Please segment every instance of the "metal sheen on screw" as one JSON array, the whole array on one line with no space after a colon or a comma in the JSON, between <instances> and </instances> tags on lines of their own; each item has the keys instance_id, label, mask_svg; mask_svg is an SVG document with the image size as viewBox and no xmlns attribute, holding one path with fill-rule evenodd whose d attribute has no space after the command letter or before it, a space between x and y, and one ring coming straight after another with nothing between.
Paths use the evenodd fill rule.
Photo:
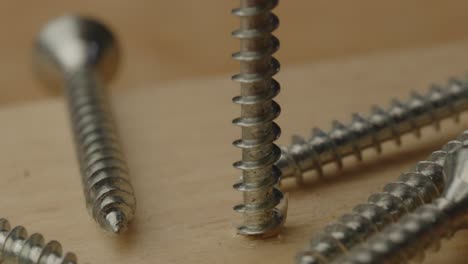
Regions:
<instances>
[{"instance_id":1,"label":"metal sheen on screw","mask_svg":"<svg viewBox=\"0 0 468 264\"><path fill-rule=\"evenodd\" d=\"M50 87L64 86L64 92L67 99L76 144L77 154L80 163L83 187L87 206L91 214L101 227L116 234L123 232L127 227L134 215L136 204L133 188L129 180L127 165L120 145L115 123L109 110L103 85L111 80L117 68L119 54L116 42L112 33L103 25L97 21L88 18L76 16L64 16L49 22L39 34L35 50L37 69L41 78Z\"/></svg>"},{"instance_id":2,"label":"metal sheen on screw","mask_svg":"<svg viewBox=\"0 0 468 264\"><path fill-rule=\"evenodd\" d=\"M364 243L354 248L349 253L332 263L343 264L373 264L384 263L388 264L407 263L411 260L416 260L420 261L424 259L424 251L429 250L436 251L440 249L441 239L446 238L450 238L455 232L468 226L468 131L465 131L459 138L463 146L447 155L445 165L445 171L447 182L443 193L440 198L429 204L421 206L415 211L402 217L398 222L386 228L381 232L377 234Z\"/></svg>"},{"instance_id":3,"label":"metal sheen on screw","mask_svg":"<svg viewBox=\"0 0 468 264\"><path fill-rule=\"evenodd\" d=\"M415 210L421 205L430 203L439 197L445 186L444 168L447 156L461 148L462 144L462 140L456 140L448 142L441 150L433 152L427 160L418 162L413 170L402 174L399 179L395 182L385 185L382 192L371 195L366 203L358 205L353 209L351 213L343 215L336 222L329 225L321 232L312 238L306 249L300 252L296 260L298 264L323 264L332 262L352 248L370 237L392 223L398 221L402 216Z\"/></svg>"},{"instance_id":4,"label":"metal sheen on screw","mask_svg":"<svg viewBox=\"0 0 468 264\"><path fill-rule=\"evenodd\" d=\"M0 219L0 263L5 264L77 264L77 257L72 253L62 254L62 248L59 242L55 241L51 241L46 244L44 238L41 234L36 233L30 236L29 237L26 230L23 226L18 226L11 229L9 222L5 219Z\"/></svg>"},{"instance_id":5,"label":"metal sheen on screw","mask_svg":"<svg viewBox=\"0 0 468 264\"><path fill-rule=\"evenodd\" d=\"M446 87L433 85L425 96L414 92L405 103L395 99L387 111L375 106L368 117L364 117L358 114L353 115L351 123L346 125L334 120L332 129L329 133L315 128L310 139L306 140L298 136L294 136L292 144L286 147L282 147L282 156L275 164L282 171L282 178L295 177L299 185L303 180L303 173L312 170L316 170L319 177L323 176L323 165L335 162L340 170L343 166L342 159L351 155L355 155L358 161L362 160L362 151L368 148L375 148L379 154L382 150L380 145L387 141L394 140L399 146L401 142L401 136L407 133L414 132L417 137L421 136L420 129L425 126L433 124L437 130L440 129L440 120L453 116L458 122L460 113L468 109L468 82L456 79L451 79Z\"/></svg>"},{"instance_id":6,"label":"metal sheen on screw","mask_svg":"<svg viewBox=\"0 0 468 264\"><path fill-rule=\"evenodd\" d=\"M273 164L279 159L281 151L273 142L280 136L280 127L273 121L280 113L280 106L272 99L279 93L280 87L278 82L272 78L279 70L279 62L271 56L279 47L279 40L270 33L278 27L279 20L271 11L277 4L279 0L240 0L240 8L235 9L231 12L240 18L240 29L233 32L234 37L240 39L241 45L240 51L232 55L234 59L240 61L240 73L232 77L233 80L239 82L241 87L240 95L232 99L234 103L241 105L241 117L234 119L233 123L242 128L242 138L233 142L234 146L242 149L242 160L234 163L234 167L243 171L240 182L235 184L234 188L243 192L243 203L234 207L235 211L243 214L243 222L238 228L238 233L245 235L253 235L268 236L276 234L286 219L284 213L276 208L283 197L282 192L275 187L280 177L280 170Z\"/></svg>"}]
</instances>

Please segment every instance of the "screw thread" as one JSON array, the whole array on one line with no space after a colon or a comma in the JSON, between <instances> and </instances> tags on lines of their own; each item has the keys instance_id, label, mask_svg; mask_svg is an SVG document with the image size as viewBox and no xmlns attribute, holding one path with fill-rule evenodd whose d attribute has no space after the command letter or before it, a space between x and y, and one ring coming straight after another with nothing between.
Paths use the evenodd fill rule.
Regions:
<instances>
[{"instance_id":1,"label":"screw thread","mask_svg":"<svg viewBox=\"0 0 468 264\"><path fill-rule=\"evenodd\" d=\"M18 226L11 229L9 222L5 219L0 219L0 263L7 264L77 264L77 257L72 253L62 254L62 248L59 242L55 241L51 241L46 244L44 238L41 234L36 233L30 236L29 237L26 230L23 226Z\"/></svg>"},{"instance_id":2,"label":"screw thread","mask_svg":"<svg viewBox=\"0 0 468 264\"><path fill-rule=\"evenodd\" d=\"M107 230L117 234L124 231L134 215L136 204L133 188L129 180L128 168L119 141L114 121L108 107L103 90L96 76L90 71L84 71L73 74L67 83L67 91L70 112L82 178L83 187L89 212L100 225Z\"/></svg>"},{"instance_id":3,"label":"screw thread","mask_svg":"<svg viewBox=\"0 0 468 264\"><path fill-rule=\"evenodd\" d=\"M440 120L453 116L458 122L460 113L468 108L468 87L466 83L456 79L450 79L447 87L443 88L433 84L428 93L423 95L413 92L407 102L403 103L396 99L392 101L390 108L386 111L377 106L373 107L370 115L366 118L358 114L353 114L351 123L346 125L334 120L332 130L327 133L314 127L311 139L307 140L295 135L291 145L287 147L282 147L282 154L280 160L275 164L281 169L282 177L295 177L298 184L302 183L304 172L315 169L320 177L323 176L323 166L329 163L335 162L340 170L343 166L342 159L347 156L354 155L358 161L362 160L362 151L372 147L376 149L377 153L381 153L381 143L394 139L398 145L401 145L401 135L414 131L417 137L421 137L420 128L434 123L436 130L440 129Z\"/></svg>"},{"instance_id":4,"label":"screw thread","mask_svg":"<svg viewBox=\"0 0 468 264\"><path fill-rule=\"evenodd\" d=\"M451 237L456 230L450 218L445 212L449 208L454 206L452 202L444 198L440 198L431 203L420 207L413 212L402 217L399 222L389 226L382 231L371 238L366 242L354 248L347 254L333 262L337 264L371 264L386 263L390 264L407 263L411 260L423 261L424 257L424 251L430 249L437 251L440 247L441 239Z\"/></svg>"},{"instance_id":5,"label":"screw thread","mask_svg":"<svg viewBox=\"0 0 468 264\"><path fill-rule=\"evenodd\" d=\"M306 250L300 252L297 258L297 263L304 264L322 264L331 262L357 244L362 242L374 234L390 224L397 221L402 216L413 211L420 206L424 204L430 203L440 195L445 185L444 170L445 157L463 146L462 142L458 140L448 142L441 150L433 152L427 160L418 162L414 169L409 172L403 173L397 181L384 186L383 192L377 193L370 196L367 203L357 205L350 214L346 214L339 218L338 221L328 226L318 235L312 239Z\"/></svg>"},{"instance_id":6,"label":"screw thread","mask_svg":"<svg viewBox=\"0 0 468 264\"><path fill-rule=\"evenodd\" d=\"M234 103L241 105L241 117L234 119L233 123L242 128L242 138L233 142L234 146L242 149L242 160L234 163L234 167L242 170L242 176L240 181L233 186L243 193L243 204L235 206L234 210L243 214L243 223L238 228L238 233L246 235L273 235L286 219L276 207L280 202L283 196L280 190L275 187L280 177L280 170L273 164L280 158L281 150L273 142L280 136L280 127L273 121L280 113L280 107L273 99L279 93L280 87L279 83L272 78L279 70L281 64L272 56L279 47L279 40L270 33L278 27L279 19L270 11L278 4L278 0L241 0L240 8L235 9L231 12L240 18L240 29L233 32L234 37L240 39L241 45L241 50L233 55L234 59L240 61L240 73L232 77L233 80L239 82L241 87L241 95L233 98Z\"/></svg>"}]
</instances>

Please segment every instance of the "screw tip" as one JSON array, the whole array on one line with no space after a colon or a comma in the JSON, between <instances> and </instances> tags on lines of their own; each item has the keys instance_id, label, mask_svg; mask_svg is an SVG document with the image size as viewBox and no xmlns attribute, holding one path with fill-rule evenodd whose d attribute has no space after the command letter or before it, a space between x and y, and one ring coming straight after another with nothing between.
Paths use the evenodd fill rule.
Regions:
<instances>
[{"instance_id":1,"label":"screw tip","mask_svg":"<svg viewBox=\"0 0 468 264\"><path fill-rule=\"evenodd\" d=\"M106 229L116 234L120 234L124 232L127 228L127 220L125 216L122 212L118 211L111 211L106 215L105 220Z\"/></svg>"},{"instance_id":2,"label":"screw tip","mask_svg":"<svg viewBox=\"0 0 468 264\"><path fill-rule=\"evenodd\" d=\"M237 233L241 235L254 237L261 238L269 238L278 235L286 220L287 205L284 206L286 207L282 207L279 211L276 207L273 211L272 219L266 225L260 226L253 226L243 225L237 227Z\"/></svg>"}]
</instances>

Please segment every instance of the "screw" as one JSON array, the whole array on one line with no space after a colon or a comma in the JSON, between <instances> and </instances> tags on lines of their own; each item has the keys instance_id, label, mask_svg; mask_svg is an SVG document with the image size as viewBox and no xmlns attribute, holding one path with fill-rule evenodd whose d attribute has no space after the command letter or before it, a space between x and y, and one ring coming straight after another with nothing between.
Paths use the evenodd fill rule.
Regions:
<instances>
[{"instance_id":1,"label":"screw","mask_svg":"<svg viewBox=\"0 0 468 264\"><path fill-rule=\"evenodd\" d=\"M0 219L0 263L7 264L77 264L77 257L72 253L67 253L62 256L62 248L59 242L55 241L51 241L46 244L42 235L37 233L30 236L28 236L26 229L20 225L12 229L11 230L9 222L5 219Z\"/></svg>"},{"instance_id":2,"label":"screw","mask_svg":"<svg viewBox=\"0 0 468 264\"><path fill-rule=\"evenodd\" d=\"M401 135L415 131L417 137L421 136L420 129L433 123L438 131L440 127L440 121L451 116L455 116L455 121L459 121L459 114L468 109L468 87L466 83L455 79L450 79L448 86L444 88L432 84L430 91L423 96L413 92L408 101L404 103L394 99L388 111L381 108L374 106L370 115L366 118L358 114L353 115L351 122L348 126L334 120L332 130L327 133L317 128L313 129L312 137L307 141L298 136L294 136L292 144L287 147L282 147L282 155L276 164L281 170L283 178L290 177L295 177L298 184L302 184L304 172L315 169L320 177L324 176L322 166L335 161L339 169L343 168L342 159L347 156L355 155L358 161L362 160L361 151L373 147L380 153L382 143L391 140L395 140L397 144L401 144Z\"/></svg>"},{"instance_id":3,"label":"screw","mask_svg":"<svg viewBox=\"0 0 468 264\"><path fill-rule=\"evenodd\" d=\"M275 187L280 177L280 171L274 164L280 157L281 151L273 142L280 136L280 127L272 121L280 114L280 106L272 99L279 93L280 87L278 82L272 78L279 70L279 62L271 56L279 47L279 40L270 33L278 27L279 19L270 11L278 4L278 0L240 0L240 8L235 9L231 12L240 18L240 29L233 32L234 37L240 39L241 45L241 50L233 55L234 59L240 61L240 73L232 77L233 80L239 82L241 87L241 95L233 98L233 102L241 105L241 117L233 120L234 124L242 127L242 139L234 141L233 145L242 149L242 160L234 163L234 167L243 170L240 182L235 184L234 188L243 192L243 204L235 206L234 210L243 214L243 222L238 228L238 233L245 235L255 235L268 236L276 234L285 220L285 215L275 207L279 204L283 196L280 190Z\"/></svg>"},{"instance_id":4,"label":"screw","mask_svg":"<svg viewBox=\"0 0 468 264\"><path fill-rule=\"evenodd\" d=\"M77 154L79 160L86 203L90 213L103 228L117 234L123 232L133 217L135 209L135 199L133 189L128 178L128 169L120 146L114 121L109 111L103 84L111 79L117 68L118 54L117 44L112 34L105 26L94 20L88 18L76 16L64 16L48 23L40 33L36 45L35 55L40 77L46 81L49 87L63 83L67 100L76 144Z\"/></svg>"},{"instance_id":5,"label":"screw","mask_svg":"<svg viewBox=\"0 0 468 264\"><path fill-rule=\"evenodd\" d=\"M440 198L431 203L422 206L412 213L406 215L400 219L397 223L393 224L371 238L366 242L352 249L350 252L333 263L359 264L357 263L384 263L388 264L397 263L406 263L411 260L423 260L425 250L430 249L437 251L440 247L441 238L450 238L456 231L466 228L468 223L468 178L467 174L468 154L468 131L465 131L459 139L463 143L462 147L446 156L445 171L447 180L445 188Z\"/></svg>"},{"instance_id":6,"label":"screw","mask_svg":"<svg viewBox=\"0 0 468 264\"><path fill-rule=\"evenodd\" d=\"M354 246L364 241L374 234L390 224L396 221L405 214L413 211L420 206L431 202L438 197L443 190L445 184L444 171L444 166L446 157L461 147L462 142L457 140L448 142L441 150L433 152L427 160L418 162L413 170L402 174L399 179L395 182L385 185L382 192L371 195L366 203L358 205L351 212L340 217L337 222L329 225L318 235L313 237L307 248L298 254L297 261L298 264L322 264L331 262Z\"/></svg>"}]
</instances>

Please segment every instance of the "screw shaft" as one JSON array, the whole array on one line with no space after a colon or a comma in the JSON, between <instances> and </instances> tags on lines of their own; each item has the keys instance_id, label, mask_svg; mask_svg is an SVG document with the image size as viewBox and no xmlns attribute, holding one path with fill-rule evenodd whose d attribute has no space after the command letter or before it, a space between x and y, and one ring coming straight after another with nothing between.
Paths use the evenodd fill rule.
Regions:
<instances>
[{"instance_id":1,"label":"screw shaft","mask_svg":"<svg viewBox=\"0 0 468 264\"><path fill-rule=\"evenodd\" d=\"M304 264L322 264L331 262L354 246L364 241L372 235L392 223L397 221L402 216L410 212L414 211L417 207L431 202L438 197L445 187L444 168L446 156L462 147L462 142L457 140L448 142L441 150L433 152L427 160L418 162L413 171L403 173L396 182L385 185L382 192L374 194L370 196L367 203L361 204L355 207L350 214L346 214L340 217L338 221L328 226L318 235L313 238L307 248L298 255L297 259L297 263Z\"/></svg>"},{"instance_id":2,"label":"screw shaft","mask_svg":"<svg viewBox=\"0 0 468 264\"><path fill-rule=\"evenodd\" d=\"M83 70L70 76L66 84L66 92L79 161L81 169L82 180L87 206L91 214L98 223L107 230L116 233L122 232L127 226L128 222L132 220L136 205L133 188L129 180L127 165L120 145L114 121L108 107L105 94L97 75L92 70Z\"/></svg>"},{"instance_id":3,"label":"screw shaft","mask_svg":"<svg viewBox=\"0 0 468 264\"><path fill-rule=\"evenodd\" d=\"M381 263L392 264L407 263L411 260L423 261L424 257L424 250L431 249L435 251L440 249L441 239L451 237L455 231L454 227L445 211L447 211L454 206L452 202L444 198L440 198L431 203L420 207L412 213L406 215L400 219L397 223L393 224L371 238L365 243L356 247L347 254L333 263L339 264L368 264L372 263L376 264Z\"/></svg>"},{"instance_id":4,"label":"screw shaft","mask_svg":"<svg viewBox=\"0 0 468 264\"><path fill-rule=\"evenodd\" d=\"M323 166L334 161L341 170L342 160L345 156L355 155L358 160L362 160L362 151L368 148L374 148L380 153L382 143L391 140L395 140L397 144L401 144L401 135L415 131L417 137L420 137L420 128L434 123L436 129L440 129L440 121L453 115L458 122L460 113L468 109L468 84L459 80L451 79L445 88L432 84L430 91L424 96L413 92L406 104L394 99L389 109L386 111L381 108L374 106L370 115L366 118L358 114L353 115L351 123L346 125L334 120L332 130L327 133L317 128L313 129L313 134L309 141L294 135L292 145L283 148L281 157L276 164L281 170L283 178L290 177L295 177L299 185L302 181L304 172L315 169L319 176L323 176Z\"/></svg>"},{"instance_id":5,"label":"screw shaft","mask_svg":"<svg viewBox=\"0 0 468 264\"><path fill-rule=\"evenodd\" d=\"M458 230L467 227L468 211L468 183L466 179L468 152L468 131L465 131L458 139L458 147L446 155L446 160L444 166L445 180L446 178L445 186L440 198L429 204L421 206L413 212L405 215L397 222L389 226L363 243L353 248L334 262L338 264L371 264L386 263L390 264L405 263L411 260L423 260L425 251L429 249L436 251L440 248L442 238L449 238Z\"/></svg>"},{"instance_id":6,"label":"screw shaft","mask_svg":"<svg viewBox=\"0 0 468 264\"><path fill-rule=\"evenodd\" d=\"M234 163L234 167L242 170L241 181L233 186L243 193L243 204L235 206L234 210L243 214L243 223L238 229L239 234L250 235L271 235L277 232L285 218L280 211L275 208L280 202L283 196L280 190L275 188L280 176L280 170L273 164L279 159L281 151L273 142L280 136L280 127L272 121L280 114L280 107L273 99L279 92L280 88L279 83L272 78L279 70L279 62L271 56L279 47L279 40L270 33L278 27L279 20L271 11L277 4L279 0L240 0L240 8L234 9L232 13L240 18L240 29L233 32L234 37L240 39L241 50L233 55L234 59L240 61L240 73L232 77L234 81L239 82L241 87L240 95L232 99L234 103L241 105L241 117L233 120L234 124L242 127L242 138L233 142L234 146L242 148L242 160Z\"/></svg>"},{"instance_id":7,"label":"screw shaft","mask_svg":"<svg viewBox=\"0 0 468 264\"><path fill-rule=\"evenodd\" d=\"M0 263L7 264L77 264L77 257L72 253L67 253L62 256L62 248L59 242L55 241L51 241L46 244L44 238L41 234L36 233L30 236L28 236L26 229L20 225L12 229L11 228L9 222L5 219L0 219Z\"/></svg>"}]
</instances>

